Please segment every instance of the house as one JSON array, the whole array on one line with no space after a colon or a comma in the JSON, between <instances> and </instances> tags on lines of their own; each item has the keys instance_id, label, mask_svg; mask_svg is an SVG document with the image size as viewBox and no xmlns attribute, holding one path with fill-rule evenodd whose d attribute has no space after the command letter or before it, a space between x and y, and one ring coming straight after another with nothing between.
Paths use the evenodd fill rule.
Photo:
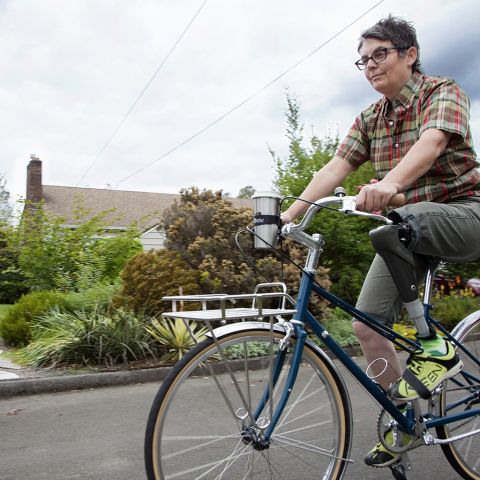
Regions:
<instances>
[{"instance_id":1,"label":"house","mask_svg":"<svg viewBox=\"0 0 480 480\"><path fill-rule=\"evenodd\" d=\"M165 237L164 233L160 226L161 219L164 211L180 198L179 194L174 194L76 187L49 185L44 185L42 181L42 161L33 154L27 168L26 196L27 206L34 205L42 201L45 212L65 219L65 228L74 228L79 225L75 217L75 211L80 207L88 212L89 217L112 209L106 218L108 223L107 235L114 235L118 232L124 231L134 223L141 232L139 239L145 250L162 248ZM252 207L252 199L230 199L235 207Z\"/></svg>"}]
</instances>

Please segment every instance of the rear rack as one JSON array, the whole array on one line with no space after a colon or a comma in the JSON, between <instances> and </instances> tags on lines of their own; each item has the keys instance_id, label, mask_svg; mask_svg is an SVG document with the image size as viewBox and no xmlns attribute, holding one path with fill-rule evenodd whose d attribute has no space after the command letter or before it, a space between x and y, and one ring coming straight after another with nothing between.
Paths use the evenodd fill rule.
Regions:
<instances>
[{"instance_id":1,"label":"rear rack","mask_svg":"<svg viewBox=\"0 0 480 480\"><path fill-rule=\"evenodd\" d=\"M172 311L162 313L164 318L168 318L198 321L226 321L252 319L259 319L276 317L291 316L297 312L293 307L295 302L286 292L286 284L278 282L271 283L263 283L256 286L253 294L239 294L235 295L219 294L202 295L170 296L163 297L163 300L172 302ZM278 299L280 306L279 308L263 308L263 302L268 299ZM183 310L184 302L196 302L201 304L201 310ZM239 307L227 308L227 304L233 304L247 300L251 300L251 307ZM261 290L282 288L282 291L273 291L260 293Z\"/></svg>"}]
</instances>

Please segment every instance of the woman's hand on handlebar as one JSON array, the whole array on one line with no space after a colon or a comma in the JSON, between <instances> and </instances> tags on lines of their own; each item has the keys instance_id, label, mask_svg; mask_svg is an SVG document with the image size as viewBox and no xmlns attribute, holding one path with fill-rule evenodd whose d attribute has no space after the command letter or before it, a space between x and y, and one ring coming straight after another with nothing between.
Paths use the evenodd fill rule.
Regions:
<instances>
[{"instance_id":1,"label":"woman's hand on handlebar","mask_svg":"<svg viewBox=\"0 0 480 480\"><path fill-rule=\"evenodd\" d=\"M356 203L357 208L360 210L376 213L383 211L386 207L391 206L397 207L402 206L405 202L404 195L398 192L396 186L388 182L372 179L369 184L364 185L360 187L360 191L357 196Z\"/></svg>"},{"instance_id":2,"label":"woman's hand on handlebar","mask_svg":"<svg viewBox=\"0 0 480 480\"><path fill-rule=\"evenodd\" d=\"M280 224L283 225L290 223L294 220L293 219L286 211L280 214Z\"/></svg>"}]
</instances>

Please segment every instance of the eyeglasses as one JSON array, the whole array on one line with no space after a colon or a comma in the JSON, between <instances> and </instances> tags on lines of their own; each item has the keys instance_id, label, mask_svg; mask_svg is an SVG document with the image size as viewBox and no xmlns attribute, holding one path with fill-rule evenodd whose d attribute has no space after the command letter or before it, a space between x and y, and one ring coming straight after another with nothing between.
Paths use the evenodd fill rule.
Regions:
<instances>
[{"instance_id":1,"label":"eyeglasses","mask_svg":"<svg viewBox=\"0 0 480 480\"><path fill-rule=\"evenodd\" d=\"M376 64L383 62L387 57L389 51L394 50L405 50L410 47L384 47L377 50L370 56L364 56L359 60L355 62L355 64L359 70L366 70L369 60L372 60Z\"/></svg>"}]
</instances>

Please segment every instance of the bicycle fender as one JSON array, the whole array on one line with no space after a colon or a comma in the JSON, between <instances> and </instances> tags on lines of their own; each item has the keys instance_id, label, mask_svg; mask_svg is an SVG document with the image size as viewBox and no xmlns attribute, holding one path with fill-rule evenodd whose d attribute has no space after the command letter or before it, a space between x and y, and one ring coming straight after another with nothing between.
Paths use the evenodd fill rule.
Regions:
<instances>
[{"instance_id":1,"label":"bicycle fender","mask_svg":"<svg viewBox=\"0 0 480 480\"><path fill-rule=\"evenodd\" d=\"M258 321L249 321L247 322L239 322L221 326L214 329L213 334L216 338L220 338L229 334L245 330L254 330L259 329L269 331L271 327L270 323ZM280 333L284 334L286 333L285 329L280 324L273 325L273 330ZM212 338L212 333L210 330L205 336Z\"/></svg>"},{"instance_id":2,"label":"bicycle fender","mask_svg":"<svg viewBox=\"0 0 480 480\"><path fill-rule=\"evenodd\" d=\"M253 321L246 322L239 322L221 326L222 327L215 328L212 336L212 331L207 332L206 336L210 338L214 335L216 338L220 338L229 334L247 330L255 330L259 329L267 331L271 331L271 326L269 322ZM336 374L338 381L343 384L346 391L346 387L337 367L329 356L323 349L307 338L305 343L306 343L320 355L322 356ZM282 334L286 333L285 328L280 324L273 324L273 330Z\"/></svg>"},{"instance_id":3,"label":"bicycle fender","mask_svg":"<svg viewBox=\"0 0 480 480\"><path fill-rule=\"evenodd\" d=\"M466 329L468 330L470 328L471 324L475 323L480 316L480 310L477 310L466 317L460 322L459 322L451 332L452 336L457 339L461 337Z\"/></svg>"}]
</instances>

